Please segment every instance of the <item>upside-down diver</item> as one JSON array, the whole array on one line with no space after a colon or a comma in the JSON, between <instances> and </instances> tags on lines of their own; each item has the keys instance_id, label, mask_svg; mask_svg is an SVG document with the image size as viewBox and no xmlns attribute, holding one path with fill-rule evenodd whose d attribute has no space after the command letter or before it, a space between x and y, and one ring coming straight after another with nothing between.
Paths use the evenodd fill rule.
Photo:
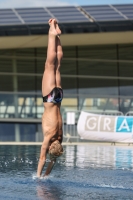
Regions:
<instances>
[{"instance_id":1,"label":"upside-down diver","mask_svg":"<svg viewBox=\"0 0 133 200\"><path fill-rule=\"evenodd\" d=\"M61 144L63 139L62 120L60 109L62 98L63 100L63 92L61 84L61 80L60 69L61 61L63 56L63 52L60 40L61 31L56 20L57 19L50 19L48 23L49 23L48 44L47 52L47 56L45 64L43 77L42 82L42 91L44 106L44 112L42 118L42 128L44 137L43 142L41 147L40 158L38 163L37 176L40 177L42 173L43 168L46 162L46 157L48 153L50 156L50 163L49 163L45 173L44 176L48 175L51 171L55 163L58 156L62 155L63 151L63 148Z\"/></svg>"}]
</instances>

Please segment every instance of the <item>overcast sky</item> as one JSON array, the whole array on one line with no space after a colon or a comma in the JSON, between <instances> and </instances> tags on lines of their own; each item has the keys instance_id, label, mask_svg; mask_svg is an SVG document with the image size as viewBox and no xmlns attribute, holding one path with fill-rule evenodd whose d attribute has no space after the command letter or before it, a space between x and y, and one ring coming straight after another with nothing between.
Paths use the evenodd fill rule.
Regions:
<instances>
[{"instance_id":1,"label":"overcast sky","mask_svg":"<svg viewBox=\"0 0 133 200\"><path fill-rule=\"evenodd\" d=\"M93 5L110 4L118 4L133 3L133 0L0 0L0 8L10 8L27 7L38 7L55 6L78 5Z\"/></svg>"}]
</instances>

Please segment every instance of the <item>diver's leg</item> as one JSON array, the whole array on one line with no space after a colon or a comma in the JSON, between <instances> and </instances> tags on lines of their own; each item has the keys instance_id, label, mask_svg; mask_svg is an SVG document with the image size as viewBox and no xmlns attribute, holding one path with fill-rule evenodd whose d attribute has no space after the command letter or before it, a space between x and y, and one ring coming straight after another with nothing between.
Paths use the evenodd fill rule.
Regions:
<instances>
[{"instance_id":1,"label":"diver's leg","mask_svg":"<svg viewBox=\"0 0 133 200\"><path fill-rule=\"evenodd\" d=\"M45 64L45 66L42 82L42 92L43 96L45 96L50 93L52 89L56 86L56 61L57 55L56 50L57 52L56 42L57 32L55 28L56 24L56 20L55 19L51 19L50 21L49 19L49 25L50 25L48 37L48 41L47 56Z\"/></svg>"},{"instance_id":2,"label":"diver's leg","mask_svg":"<svg viewBox=\"0 0 133 200\"><path fill-rule=\"evenodd\" d=\"M56 67L56 86L62 88L61 81L60 69L61 65L61 61L63 57L63 51L61 43L60 38L61 31L58 25L58 23L56 23L56 30L59 34L56 39L57 50L57 54ZM60 142L61 143L62 143L63 137L63 133L62 124L63 124L60 108L61 104L59 104L58 107L58 139Z\"/></svg>"},{"instance_id":3,"label":"diver's leg","mask_svg":"<svg viewBox=\"0 0 133 200\"><path fill-rule=\"evenodd\" d=\"M56 67L56 86L61 88L61 78L60 71L61 61L63 57L63 52L61 43L60 38L59 34L60 35L61 35L61 31L59 27L57 21L56 23L56 30L58 34L58 36L56 38L56 43L57 47L56 45L57 50L57 54Z\"/></svg>"}]
</instances>

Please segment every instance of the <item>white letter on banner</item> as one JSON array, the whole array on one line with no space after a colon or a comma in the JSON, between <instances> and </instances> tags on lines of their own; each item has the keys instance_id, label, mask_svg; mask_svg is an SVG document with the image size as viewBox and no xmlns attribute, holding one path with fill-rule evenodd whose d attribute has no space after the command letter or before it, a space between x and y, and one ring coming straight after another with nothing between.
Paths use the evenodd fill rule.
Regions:
<instances>
[{"instance_id":1,"label":"white letter on banner","mask_svg":"<svg viewBox=\"0 0 133 200\"><path fill-rule=\"evenodd\" d=\"M93 123L93 126L89 126L92 125L92 123L90 123L91 120L95 120L96 121L96 118L95 117L92 117L87 120L87 127L88 129L92 130L96 128L96 123ZM90 124L89 123L90 123Z\"/></svg>"},{"instance_id":2,"label":"white letter on banner","mask_svg":"<svg viewBox=\"0 0 133 200\"><path fill-rule=\"evenodd\" d=\"M106 130L107 127L107 130L110 130L109 123L110 125L111 119L109 118L105 118L104 121L104 126L103 130Z\"/></svg>"},{"instance_id":3,"label":"white letter on banner","mask_svg":"<svg viewBox=\"0 0 133 200\"><path fill-rule=\"evenodd\" d=\"M126 119L124 119L119 129L117 130L120 131L122 130L120 129L127 129L127 131L130 131L129 127L127 123Z\"/></svg>"}]
</instances>

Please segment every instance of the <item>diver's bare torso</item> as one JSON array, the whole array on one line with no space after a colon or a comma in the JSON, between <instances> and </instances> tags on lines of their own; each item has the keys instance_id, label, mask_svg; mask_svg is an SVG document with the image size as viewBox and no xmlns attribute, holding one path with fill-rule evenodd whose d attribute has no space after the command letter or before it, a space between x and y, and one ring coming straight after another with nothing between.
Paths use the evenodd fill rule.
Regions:
<instances>
[{"instance_id":1,"label":"diver's bare torso","mask_svg":"<svg viewBox=\"0 0 133 200\"><path fill-rule=\"evenodd\" d=\"M60 112L60 103L56 104L50 103L44 103L45 110L42 117L42 127L44 136L49 136L51 138L49 144L49 145L56 140L58 140L61 144L62 142L62 118Z\"/></svg>"}]
</instances>

